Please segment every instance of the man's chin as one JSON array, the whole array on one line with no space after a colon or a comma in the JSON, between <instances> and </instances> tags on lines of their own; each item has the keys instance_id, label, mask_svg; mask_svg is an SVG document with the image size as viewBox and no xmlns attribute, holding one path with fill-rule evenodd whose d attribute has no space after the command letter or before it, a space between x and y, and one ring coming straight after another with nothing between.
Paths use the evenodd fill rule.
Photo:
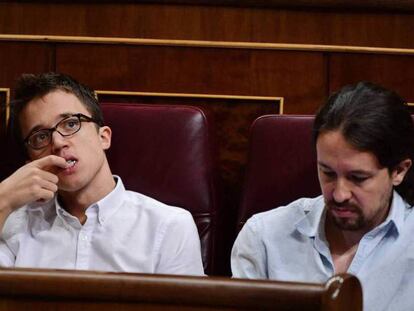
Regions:
<instances>
[{"instance_id":1,"label":"man's chin","mask_svg":"<svg viewBox=\"0 0 414 311\"><path fill-rule=\"evenodd\" d=\"M348 218L340 218L333 216L332 215L332 219L335 226L340 229L346 231L357 231L363 228L364 227L364 223L362 219L360 217L352 219Z\"/></svg>"},{"instance_id":2,"label":"man's chin","mask_svg":"<svg viewBox=\"0 0 414 311\"><path fill-rule=\"evenodd\" d=\"M58 192L75 192L82 188L81 187L81 186L74 182L67 183L63 182L59 182L58 185Z\"/></svg>"}]
</instances>

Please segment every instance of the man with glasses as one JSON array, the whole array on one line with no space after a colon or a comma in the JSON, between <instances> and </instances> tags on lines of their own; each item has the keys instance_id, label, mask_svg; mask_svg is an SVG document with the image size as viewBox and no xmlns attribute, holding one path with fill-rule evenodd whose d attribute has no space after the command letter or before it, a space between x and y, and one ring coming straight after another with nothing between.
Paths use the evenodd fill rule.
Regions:
<instances>
[{"instance_id":1,"label":"man with glasses","mask_svg":"<svg viewBox=\"0 0 414 311\"><path fill-rule=\"evenodd\" d=\"M169 206L138 193L125 190L121 178L112 175L105 153L111 142L111 129L103 123L102 113L93 92L70 77L62 74L48 73L39 75L24 75L20 78L13 103L14 131L24 146L29 162L0 183L0 226L3 230L0 245L0 266L12 267L53 268L129 272L203 275L199 237L191 214L183 209Z\"/></svg>"}]
</instances>

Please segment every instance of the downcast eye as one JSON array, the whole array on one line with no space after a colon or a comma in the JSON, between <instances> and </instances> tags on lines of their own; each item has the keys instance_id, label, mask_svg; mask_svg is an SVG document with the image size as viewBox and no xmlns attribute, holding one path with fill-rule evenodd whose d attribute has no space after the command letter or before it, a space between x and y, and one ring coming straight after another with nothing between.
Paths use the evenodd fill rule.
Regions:
<instances>
[{"instance_id":1,"label":"downcast eye","mask_svg":"<svg viewBox=\"0 0 414 311\"><path fill-rule=\"evenodd\" d=\"M361 183L368 179L368 177L366 176L351 176L350 178L353 182L357 183Z\"/></svg>"}]
</instances>

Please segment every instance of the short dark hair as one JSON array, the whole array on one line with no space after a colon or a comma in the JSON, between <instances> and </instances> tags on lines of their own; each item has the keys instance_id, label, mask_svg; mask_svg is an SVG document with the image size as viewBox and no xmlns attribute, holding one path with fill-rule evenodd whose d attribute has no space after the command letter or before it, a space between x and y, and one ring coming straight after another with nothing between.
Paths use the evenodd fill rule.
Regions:
<instances>
[{"instance_id":1,"label":"short dark hair","mask_svg":"<svg viewBox=\"0 0 414 311\"><path fill-rule=\"evenodd\" d=\"M387 168L391 172L403 159L411 159L414 163L414 128L412 119L406 103L397 93L370 82L361 82L355 85L350 85L343 88L338 92L329 97L326 103L318 112L313 125L313 140L315 145L320 134L329 131L340 130L346 141L359 150L373 153L379 161L380 165ZM409 204L414 205L414 170L410 168L402 183L394 188Z\"/></svg>"},{"instance_id":2,"label":"short dark hair","mask_svg":"<svg viewBox=\"0 0 414 311\"><path fill-rule=\"evenodd\" d=\"M18 80L14 99L11 104L11 110L12 128L16 138L20 141L23 139L20 131L19 116L28 103L34 99L42 97L56 90L62 90L76 96L79 100L91 114L91 116L99 127L104 125L103 115L97 99L93 90L77 81L68 75L54 72L49 72L36 75L34 74L23 74Z\"/></svg>"}]
</instances>

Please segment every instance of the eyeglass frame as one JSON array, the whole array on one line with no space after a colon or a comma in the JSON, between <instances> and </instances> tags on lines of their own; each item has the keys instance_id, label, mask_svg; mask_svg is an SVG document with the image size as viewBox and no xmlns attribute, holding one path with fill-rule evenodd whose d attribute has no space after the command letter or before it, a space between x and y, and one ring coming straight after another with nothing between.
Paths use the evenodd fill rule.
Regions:
<instances>
[{"instance_id":1,"label":"eyeglass frame","mask_svg":"<svg viewBox=\"0 0 414 311\"><path fill-rule=\"evenodd\" d=\"M45 128L39 129L28 134L24 140L23 141L24 145L29 147L35 150L40 150L50 145L52 141L53 132L57 132L58 133L63 137L68 137L73 135L80 131L82 122L92 122L98 124L98 122L92 117L87 116L81 113L76 113L78 114L72 114L65 117L58 122L57 122L55 126L50 128ZM79 121L79 128L74 132L70 134L63 134L58 130L58 126L64 121L68 119L73 117L77 117ZM42 131L47 131L49 135L48 143L45 145L39 148L35 148L34 146L30 144L30 138L35 134L40 132Z\"/></svg>"}]
</instances>

